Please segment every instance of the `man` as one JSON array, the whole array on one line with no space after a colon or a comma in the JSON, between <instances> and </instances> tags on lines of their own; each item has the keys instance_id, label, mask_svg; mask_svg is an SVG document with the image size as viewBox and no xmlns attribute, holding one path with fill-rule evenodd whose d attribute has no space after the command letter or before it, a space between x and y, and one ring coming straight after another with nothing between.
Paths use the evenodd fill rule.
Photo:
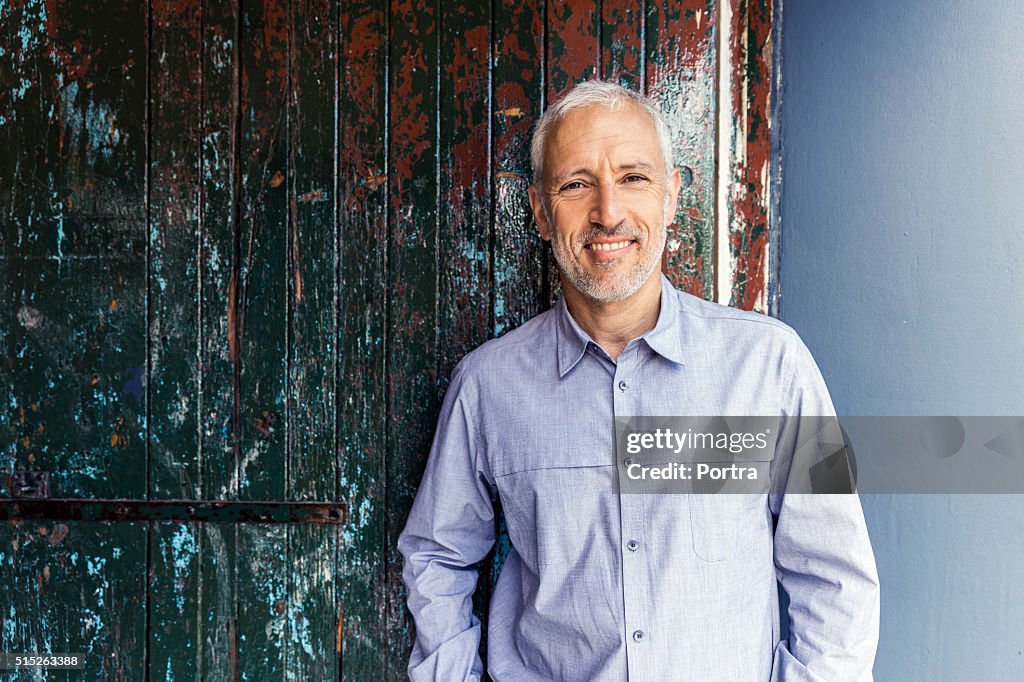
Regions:
<instances>
[{"instance_id":1,"label":"man","mask_svg":"<svg viewBox=\"0 0 1024 682\"><path fill-rule=\"evenodd\" d=\"M770 318L709 303L675 290L659 271L669 217L674 214L681 179L671 160L667 126L651 101L616 85L592 81L577 86L543 115L533 136L530 202L541 236L551 242L564 288L557 306L464 357L453 373L421 487L399 543L417 635L408 670L412 680L478 680L484 669L477 652L481 626L470 610L477 568L494 543L494 501L500 496L512 545L490 603L488 673L497 681L581 680L805 681L870 680L877 638L879 584L857 496L768 493L739 495L623 494L619 488L623 455L615 440L615 418L628 416L709 415L831 415L834 409L811 355L790 328ZM790 595L788 640L780 637L777 579ZM777 477L794 435L780 432L770 465Z\"/></svg>"}]
</instances>

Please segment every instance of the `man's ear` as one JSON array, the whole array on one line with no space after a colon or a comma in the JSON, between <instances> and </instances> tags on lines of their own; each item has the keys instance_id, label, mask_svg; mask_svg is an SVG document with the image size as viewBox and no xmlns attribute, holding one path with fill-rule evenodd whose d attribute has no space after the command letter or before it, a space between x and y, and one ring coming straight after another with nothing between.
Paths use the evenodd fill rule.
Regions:
<instances>
[{"instance_id":1,"label":"man's ear","mask_svg":"<svg viewBox=\"0 0 1024 682\"><path fill-rule=\"evenodd\" d=\"M537 225L539 234L543 240L550 241L551 237L551 231L547 212L544 206L544 199L538 187L531 185L528 189L529 202Z\"/></svg>"},{"instance_id":2,"label":"man's ear","mask_svg":"<svg viewBox=\"0 0 1024 682\"><path fill-rule=\"evenodd\" d=\"M667 218L670 222L678 209L678 199L681 186L681 174L679 168L673 168L670 174L668 190L669 194L668 199L668 205Z\"/></svg>"}]
</instances>

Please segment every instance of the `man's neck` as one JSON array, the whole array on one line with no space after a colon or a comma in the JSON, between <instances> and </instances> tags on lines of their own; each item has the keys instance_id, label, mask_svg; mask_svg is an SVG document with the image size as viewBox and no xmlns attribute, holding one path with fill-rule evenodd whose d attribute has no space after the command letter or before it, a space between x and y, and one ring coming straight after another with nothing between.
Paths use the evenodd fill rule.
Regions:
<instances>
[{"instance_id":1,"label":"man's neck","mask_svg":"<svg viewBox=\"0 0 1024 682\"><path fill-rule=\"evenodd\" d=\"M597 302L585 297L570 285L562 284L568 311L580 327L615 360L629 342L654 328L660 312L661 292L660 273L654 273L635 294L621 301L611 302Z\"/></svg>"}]
</instances>

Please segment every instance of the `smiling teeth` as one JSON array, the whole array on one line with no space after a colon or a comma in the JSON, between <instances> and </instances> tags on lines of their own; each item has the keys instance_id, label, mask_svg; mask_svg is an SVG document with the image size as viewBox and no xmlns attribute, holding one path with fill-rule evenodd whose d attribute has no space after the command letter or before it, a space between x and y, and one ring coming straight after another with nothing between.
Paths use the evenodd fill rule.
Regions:
<instances>
[{"instance_id":1,"label":"smiling teeth","mask_svg":"<svg viewBox=\"0 0 1024 682\"><path fill-rule=\"evenodd\" d=\"M620 241L622 242L608 243L593 243L588 245L588 248L598 251L607 251L624 248L630 244L630 241Z\"/></svg>"}]
</instances>

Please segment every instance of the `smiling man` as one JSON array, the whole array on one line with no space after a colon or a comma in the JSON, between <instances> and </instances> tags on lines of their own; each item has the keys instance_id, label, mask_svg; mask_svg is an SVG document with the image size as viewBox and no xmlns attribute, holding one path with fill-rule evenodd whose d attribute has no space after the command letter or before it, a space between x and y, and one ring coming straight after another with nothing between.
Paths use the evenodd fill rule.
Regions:
<instances>
[{"instance_id":1,"label":"smiling man","mask_svg":"<svg viewBox=\"0 0 1024 682\"><path fill-rule=\"evenodd\" d=\"M528 195L541 236L551 244L562 278L563 296L551 310L467 355L456 367L443 405L427 468L399 544L417 635L408 670L412 680L479 680L485 670L478 653L481 626L470 608L479 564L495 541L494 504L500 497L512 545L490 601L487 673L496 681L580 680L765 681L870 680L878 627L878 575L856 495L786 494L799 426L781 427L764 461L777 485L759 494L627 494L622 490L621 465L634 466L616 444L616 418L703 415L834 416L827 390L809 353L793 331L774 319L705 302L676 290L659 272L668 221L676 206L681 176L671 163L668 129L658 109L647 99L611 83L580 83L543 115L535 130L531 154L535 180ZM777 583L789 594L789 636L781 638Z\"/></svg>"}]
</instances>

